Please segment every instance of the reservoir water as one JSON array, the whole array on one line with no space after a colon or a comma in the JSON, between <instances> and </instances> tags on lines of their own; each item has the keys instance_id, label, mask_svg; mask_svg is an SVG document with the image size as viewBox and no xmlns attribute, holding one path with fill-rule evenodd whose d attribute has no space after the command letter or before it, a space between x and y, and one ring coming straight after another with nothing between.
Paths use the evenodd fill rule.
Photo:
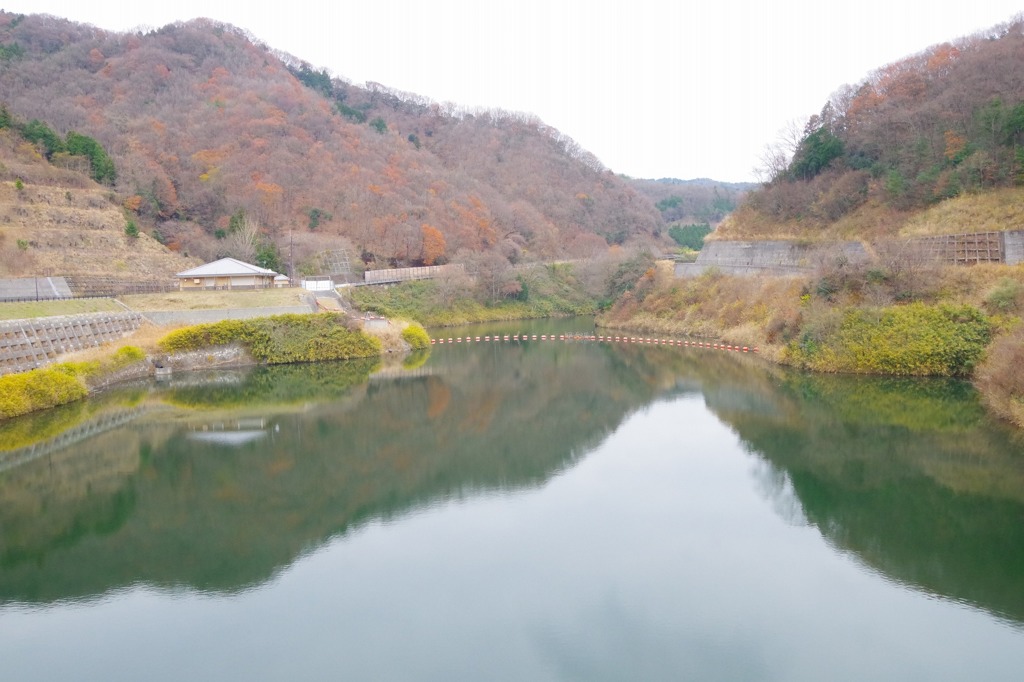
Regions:
<instances>
[{"instance_id":1,"label":"reservoir water","mask_svg":"<svg viewBox=\"0 0 1024 682\"><path fill-rule=\"evenodd\" d=\"M959 382L817 376L786 371L748 355L703 349L587 342L530 341L444 345L398 364L369 361L176 375L168 382L135 385L45 414L0 424L0 680L33 680L1019 680L1024 669L1024 438L986 417L969 385ZM445 331L443 335L590 332L586 322L568 321Z\"/></svg>"}]
</instances>

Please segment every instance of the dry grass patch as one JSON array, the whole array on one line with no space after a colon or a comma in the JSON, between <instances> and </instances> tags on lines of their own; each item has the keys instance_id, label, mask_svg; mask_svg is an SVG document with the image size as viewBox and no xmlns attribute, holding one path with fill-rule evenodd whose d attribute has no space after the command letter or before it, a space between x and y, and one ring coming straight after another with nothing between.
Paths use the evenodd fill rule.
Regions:
<instances>
[{"instance_id":1,"label":"dry grass patch","mask_svg":"<svg viewBox=\"0 0 1024 682\"><path fill-rule=\"evenodd\" d=\"M640 301L623 297L607 314L600 316L600 323L605 326L671 334L713 338L741 345L783 344L799 325L802 292L807 280L803 278L767 278L732 276L710 272L693 279L677 279L653 289Z\"/></svg>"},{"instance_id":2,"label":"dry grass patch","mask_svg":"<svg viewBox=\"0 0 1024 682\"><path fill-rule=\"evenodd\" d=\"M1024 229L1024 188L1005 188L977 194L966 194L943 201L906 220L900 231L900 236L916 236L984 232Z\"/></svg>"},{"instance_id":3,"label":"dry grass patch","mask_svg":"<svg viewBox=\"0 0 1024 682\"><path fill-rule=\"evenodd\" d=\"M115 192L92 181L87 175L50 165L39 154L33 145L13 139L9 131L0 130L0 276L20 276L43 272L64 275L115 276L126 279L166 280L175 273L199 263L197 259L171 251L148 234L152 226L139 223L141 234L135 238L125 235L127 217Z\"/></svg>"},{"instance_id":4,"label":"dry grass patch","mask_svg":"<svg viewBox=\"0 0 1024 682\"><path fill-rule=\"evenodd\" d=\"M382 327L364 328L364 333L377 339L381 342L382 349L387 353L400 352L404 351L408 345L403 339L402 334L403 328L408 324L392 321L388 321L386 325Z\"/></svg>"},{"instance_id":5,"label":"dry grass patch","mask_svg":"<svg viewBox=\"0 0 1024 682\"><path fill-rule=\"evenodd\" d=\"M827 242L837 240L873 240L892 236L898 233L902 225L906 222L908 214L899 211L874 201L869 201L835 221L827 223L815 219L793 220L779 220L756 210L747 205L741 206L722 222L706 240L782 240L809 243Z\"/></svg>"},{"instance_id":6,"label":"dry grass patch","mask_svg":"<svg viewBox=\"0 0 1024 682\"><path fill-rule=\"evenodd\" d=\"M1013 330L996 339L989 348L985 358L976 372L975 382L989 408L1002 418L1010 421L1020 428L1024 428L1024 326L1018 326Z\"/></svg>"},{"instance_id":7,"label":"dry grass patch","mask_svg":"<svg viewBox=\"0 0 1024 682\"><path fill-rule=\"evenodd\" d=\"M308 292L299 288L285 288L281 289L196 291L186 291L150 294L139 294L123 296L117 299L132 310L140 312L153 311L196 310L266 307L303 305L302 296Z\"/></svg>"},{"instance_id":8,"label":"dry grass patch","mask_svg":"<svg viewBox=\"0 0 1024 682\"><path fill-rule=\"evenodd\" d=\"M100 346L87 348L60 356L61 362L83 363L94 362L101 362L117 353L121 349L128 346L138 347L147 355L152 355L159 352L158 341L177 327L165 326L157 326L146 322L131 334L119 340L106 343Z\"/></svg>"},{"instance_id":9,"label":"dry grass patch","mask_svg":"<svg viewBox=\"0 0 1024 682\"><path fill-rule=\"evenodd\" d=\"M785 240L814 242L832 240L857 240L870 241L895 237L911 237L1024 229L1024 188L1015 187L963 195L946 200L920 211L904 212L870 199L855 210L830 223L810 219L781 221L745 205L740 207L717 227L706 239L745 240Z\"/></svg>"},{"instance_id":10,"label":"dry grass patch","mask_svg":"<svg viewBox=\"0 0 1024 682\"><path fill-rule=\"evenodd\" d=\"M105 298L90 298L86 299L72 299L47 301L6 302L0 303L0 320L25 319L104 312L114 313L125 311L113 299Z\"/></svg>"},{"instance_id":11,"label":"dry grass patch","mask_svg":"<svg viewBox=\"0 0 1024 682\"><path fill-rule=\"evenodd\" d=\"M1024 286L1024 264L1010 266L991 264L980 264L972 267L950 266L941 269L940 284L943 300L959 303L964 303L985 308L992 314L1006 312L990 306L992 294L1007 281L1014 282Z\"/></svg>"}]
</instances>

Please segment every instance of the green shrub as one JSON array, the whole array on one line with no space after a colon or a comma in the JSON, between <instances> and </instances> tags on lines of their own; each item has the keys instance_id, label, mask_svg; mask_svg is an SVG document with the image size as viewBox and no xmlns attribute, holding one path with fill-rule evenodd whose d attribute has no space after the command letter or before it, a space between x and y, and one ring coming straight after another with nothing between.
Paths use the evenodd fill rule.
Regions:
<instances>
[{"instance_id":1,"label":"green shrub","mask_svg":"<svg viewBox=\"0 0 1024 682\"><path fill-rule=\"evenodd\" d=\"M347 327L344 316L332 312L310 315L291 314L246 320L230 320L184 328L172 332L159 341L159 347L166 352L187 352L209 347L240 343L259 361L269 364L279 364L295 362L310 362L375 356L381 352L380 340Z\"/></svg>"},{"instance_id":2,"label":"green shrub","mask_svg":"<svg viewBox=\"0 0 1024 682\"><path fill-rule=\"evenodd\" d=\"M675 225L671 226L668 232L670 237L679 245L697 251L701 250L704 244L704 238L713 231L708 223L701 224Z\"/></svg>"},{"instance_id":3,"label":"green shrub","mask_svg":"<svg viewBox=\"0 0 1024 682\"><path fill-rule=\"evenodd\" d=\"M403 329L401 333L402 338L408 343L412 349L422 349L430 347L430 337L421 325L415 323L411 323Z\"/></svg>"},{"instance_id":4,"label":"green shrub","mask_svg":"<svg viewBox=\"0 0 1024 682\"><path fill-rule=\"evenodd\" d=\"M597 303L594 297L586 293L571 265L552 266L534 271L528 282L524 276L523 283L529 287L520 290L520 298L525 290L529 300L507 299L485 303L476 300L469 290L447 291L435 281L420 281L406 282L390 287L360 287L351 292L353 302L363 310L377 313L392 319L413 319L432 326L449 326L469 323L564 316L591 315L596 312Z\"/></svg>"},{"instance_id":5,"label":"green shrub","mask_svg":"<svg viewBox=\"0 0 1024 682\"><path fill-rule=\"evenodd\" d=\"M145 352L138 347L129 345L122 347L116 351L108 361L103 363L105 369L109 371L118 370L138 362L145 360L146 356Z\"/></svg>"},{"instance_id":6,"label":"green shrub","mask_svg":"<svg viewBox=\"0 0 1024 682\"><path fill-rule=\"evenodd\" d=\"M1013 311L1017 309L1019 300L1024 287L1021 283L1009 278L1002 278L991 291L985 300L985 304L991 312L996 313Z\"/></svg>"},{"instance_id":7,"label":"green shrub","mask_svg":"<svg viewBox=\"0 0 1024 682\"><path fill-rule=\"evenodd\" d=\"M984 314L970 306L913 304L877 309L852 308L841 311L840 321L812 330L808 327L786 348L786 360L796 365L819 371L877 374L967 376L982 356L991 334L991 322Z\"/></svg>"},{"instance_id":8,"label":"green shrub","mask_svg":"<svg viewBox=\"0 0 1024 682\"><path fill-rule=\"evenodd\" d=\"M101 369L101 363L95 359L90 361L74 362L66 362L53 365L49 368L55 371L60 372L69 376L78 377L85 379L99 373Z\"/></svg>"},{"instance_id":9,"label":"green shrub","mask_svg":"<svg viewBox=\"0 0 1024 682\"><path fill-rule=\"evenodd\" d=\"M220 322L196 325L172 331L161 339L158 343L159 347L166 352L186 352L212 346L225 345L242 340L244 330L242 322L237 320L225 320Z\"/></svg>"}]
</instances>

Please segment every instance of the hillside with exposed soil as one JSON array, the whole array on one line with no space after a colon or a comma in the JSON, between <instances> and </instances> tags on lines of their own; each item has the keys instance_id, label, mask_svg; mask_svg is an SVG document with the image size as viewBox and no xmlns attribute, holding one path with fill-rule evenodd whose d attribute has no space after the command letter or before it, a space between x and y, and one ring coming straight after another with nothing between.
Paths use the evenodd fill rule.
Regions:
<instances>
[{"instance_id":1,"label":"hillside with exposed soil","mask_svg":"<svg viewBox=\"0 0 1024 682\"><path fill-rule=\"evenodd\" d=\"M0 130L0 277L48 275L97 277L106 276L133 281L168 281L175 273L196 265L199 260L169 250L151 236L143 233L131 238L125 230L129 219L113 191L96 183L83 173L53 166L40 157L37 151L9 130Z\"/></svg>"}]
</instances>

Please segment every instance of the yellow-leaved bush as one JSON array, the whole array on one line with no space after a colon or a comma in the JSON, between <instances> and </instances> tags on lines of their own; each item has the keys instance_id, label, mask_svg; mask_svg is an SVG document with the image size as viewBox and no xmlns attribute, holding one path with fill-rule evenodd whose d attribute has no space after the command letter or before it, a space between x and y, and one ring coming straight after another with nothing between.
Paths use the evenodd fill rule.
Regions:
<instances>
[{"instance_id":1,"label":"yellow-leaved bush","mask_svg":"<svg viewBox=\"0 0 1024 682\"><path fill-rule=\"evenodd\" d=\"M0 418L9 418L71 402L86 397L88 390L76 367L67 363L63 365L58 365L0 377Z\"/></svg>"},{"instance_id":2,"label":"yellow-leaved bush","mask_svg":"<svg viewBox=\"0 0 1024 682\"><path fill-rule=\"evenodd\" d=\"M422 326L416 323L409 323L401 332L402 337L410 346L414 350L424 349L430 347L430 337Z\"/></svg>"}]
</instances>

